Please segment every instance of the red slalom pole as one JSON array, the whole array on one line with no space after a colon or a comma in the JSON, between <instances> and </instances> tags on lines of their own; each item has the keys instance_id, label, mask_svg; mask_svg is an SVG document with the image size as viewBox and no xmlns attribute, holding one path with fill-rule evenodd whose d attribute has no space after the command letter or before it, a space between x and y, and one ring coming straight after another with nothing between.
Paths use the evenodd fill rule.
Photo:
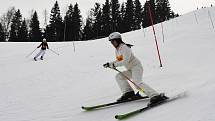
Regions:
<instances>
[{"instance_id":1,"label":"red slalom pole","mask_svg":"<svg viewBox=\"0 0 215 121\"><path fill-rule=\"evenodd\" d=\"M154 26L154 22L152 16L151 10L150 5L151 7L150 2L148 2L148 6L149 14L152 26L154 36L157 50L158 56L159 57L160 67L162 67L162 64L160 54L158 45L156 36Z\"/></svg>"}]
</instances>

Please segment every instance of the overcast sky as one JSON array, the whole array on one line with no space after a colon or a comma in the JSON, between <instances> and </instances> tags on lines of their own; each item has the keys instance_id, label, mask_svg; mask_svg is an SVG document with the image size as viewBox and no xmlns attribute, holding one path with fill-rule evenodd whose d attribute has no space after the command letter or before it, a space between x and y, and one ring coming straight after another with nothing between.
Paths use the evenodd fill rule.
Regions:
<instances>
[{"instance_id":1,"label":"overcast sky","mask_svg":"<svg viewBox=\"0 0 215 121\"><path fill-rule=\"evenodd\" d=\"M9 7L15 6L16 9L20 9L21 13L22 14L24 18L30 18L30 15L32 10L36 10L38 14L41 24L43 24L44 18L44 17L43 13L46 8L47 11L49 16L52 7L53 7L56 0L0 0L0 16L7 11ZM201 8L203 6L210 6L211 4L215 5L215 0L169 0L172 10L177 13L182 14L189 12L193 10L197 9L197 7ZM93 8L95 2L103 3L106 1L104 0L57 0L59 4L61 12L64 17L65 13L66 9L67 11L67 7L71 2L73 5L77 2L81 11L81 15L86 18L87 12L91 9L89 8ZM122 2L128 1L126 0L119 0L120 4ZM139 0L143 3L142 4L146 1L144 0Z\"/></svg>"}]
</instances>

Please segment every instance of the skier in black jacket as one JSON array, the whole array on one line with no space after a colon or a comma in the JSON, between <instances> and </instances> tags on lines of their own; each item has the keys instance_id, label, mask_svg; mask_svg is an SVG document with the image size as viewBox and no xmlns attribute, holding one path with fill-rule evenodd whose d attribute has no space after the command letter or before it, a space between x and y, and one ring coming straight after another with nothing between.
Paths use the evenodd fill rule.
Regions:
<instances>
[{"instance_id":1,"label":"skier in black jacket","mask_svg":"<svg viewBox=\"0 0 215 121\"><path fill-rule=\"evenodd\" d=\"M37 59L37 57L42 56L40 58L42 61L45 54L47 48L48 50L49 48L48 43L47 42L45 38L44 38L42 42L37 48L38 48L42 47L41 48L40 52L34 57L35 62Z\"/></svg>"}]
</instances>

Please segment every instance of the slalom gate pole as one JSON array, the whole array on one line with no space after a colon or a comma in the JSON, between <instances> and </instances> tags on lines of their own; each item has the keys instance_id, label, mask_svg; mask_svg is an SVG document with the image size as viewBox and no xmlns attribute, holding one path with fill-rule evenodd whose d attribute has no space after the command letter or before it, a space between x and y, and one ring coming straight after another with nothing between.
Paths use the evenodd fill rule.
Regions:
<instances>
[{"instance_id":1,"label":"slalom gate pole","mask_svg":"<svg viewBox=\"0 0 215 121\"><path fill-rule=\"evenodd\" d=\"M140 91L144 93L144 89L143 89L134 82L124 74L122 72L115 68L112 68L121 74L123 76L130 82L133 84L134 84L135 87Z\"/></svg>"},{"instance_id":2,"label":"slalom gate pole","mask_svg":"<svg viewBox=\"0 0 215 121\"><path fill-rule=\"evenodd\" d=\"M36 51L37 48L35 48L32 52L27 55L26 58L30 56L34 51Z\"/></svg>"},{"instance_id":3,"label":"slalom gate pole","mask_svg":"<svg viewBox=\"0 0 215 121\"><path fill-rule=\"evenodd\" d=\"M51 49L49 49L49 50L58 55L60 55L60 54Z\"/></svg>"},{"instance_id":4,"label":"slalom gate pole","mask_svg":"<svg viewBox=\"0 0 215 121\"><path fill-rule=\"evenodd\" d=\"M196 22L198 25L198 21L197 16L194 10L194 14Z\"/></svg>"},{"instance_id":5,"label":"slalom gate pole","mask_svg":"<svg viewBox=\"0 0 215 121\"><path fill-rule=\"evenodd\" d=\"M75 53L75 42L73 40L73 45L74 51Z\"/></svg>"},{"instance_id":6,"label":"slalom gate pole","mask_svg":"<svg viewBox=\"0 0 215 121\"><path fill-rule=\"evenodd\" d=\"M163 22L161 22L162 34L163 40L163 44L164 42L164 31L163 26Z\"/></svg>"},{"instance_id":7,"label":"slalom gate pole","mask_svg":"<svg viewBox=\"0 0 215 121\"><path fill-rule=\"evenodd\" d=\"M208 12L209 18L211 22L213 28L214 30L214 26L213 21L209 10L208 8Z\"/></svg>"},{"instance_id":8,"label":"slalom gate pole","mask_svg":"<svg viewBox=\"0 0 215 121\"><path fill-rule=\"evenodd\" d=\"M160 54L157 40L155 32L154 24L151 11L151 5L149 1L148 5L149 15L151 22L151 24L153 31L154 36L157 49L158 57L159 57L160 67L162 67L162 64Z\"/></svg>"}]
</instances>

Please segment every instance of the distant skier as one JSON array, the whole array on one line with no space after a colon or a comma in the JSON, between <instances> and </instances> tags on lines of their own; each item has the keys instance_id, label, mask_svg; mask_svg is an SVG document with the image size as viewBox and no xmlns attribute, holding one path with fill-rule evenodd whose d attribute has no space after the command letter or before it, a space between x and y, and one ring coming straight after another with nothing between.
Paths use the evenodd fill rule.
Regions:
<instances>
[{"instance_id":1,"label":"distant skier","mask_svg":"<svg viewBox=\"0 0 215 121\"><path fill-rule=\"evenodd\" d=\"M135 94L134 90L132 89L127 80L123 75L124 75L131 79L139 87L144 90L144 92L150 99L150 103L155 103L164 100L168 98L163 94L160 94L153 89L142 81L143 72L143 68L141 62L136 58L132 52L131 47L134 45L127 44L122 41L122 38L120 33L118 32L114 32L109 35L109 40L116 49L115 52L116 56L116 60L112 62L108 62L103 65L106 68L115 68L121 66L125 66L125 67L127 70L117 74L116 76L116 80L123 94L122 95L117 101L123 101L135 98L139 98L142 96L138 93Z\"/></svg>"},{"instance_id":2,"label":"distant skier","mask_svg":"<svg viewBox=\"0 0 215 121\"><path fill-rule=\"evenodd\" d=\"M40 55L41 56L40 59L43 60L46 50L47 49L49 49L48 44L45 38L44 38L42 42L37 48L40 48L41 46L41 49L39 53L34 57L34 60L37 61L37 59Z\"/></svg>"}]
</instances>

